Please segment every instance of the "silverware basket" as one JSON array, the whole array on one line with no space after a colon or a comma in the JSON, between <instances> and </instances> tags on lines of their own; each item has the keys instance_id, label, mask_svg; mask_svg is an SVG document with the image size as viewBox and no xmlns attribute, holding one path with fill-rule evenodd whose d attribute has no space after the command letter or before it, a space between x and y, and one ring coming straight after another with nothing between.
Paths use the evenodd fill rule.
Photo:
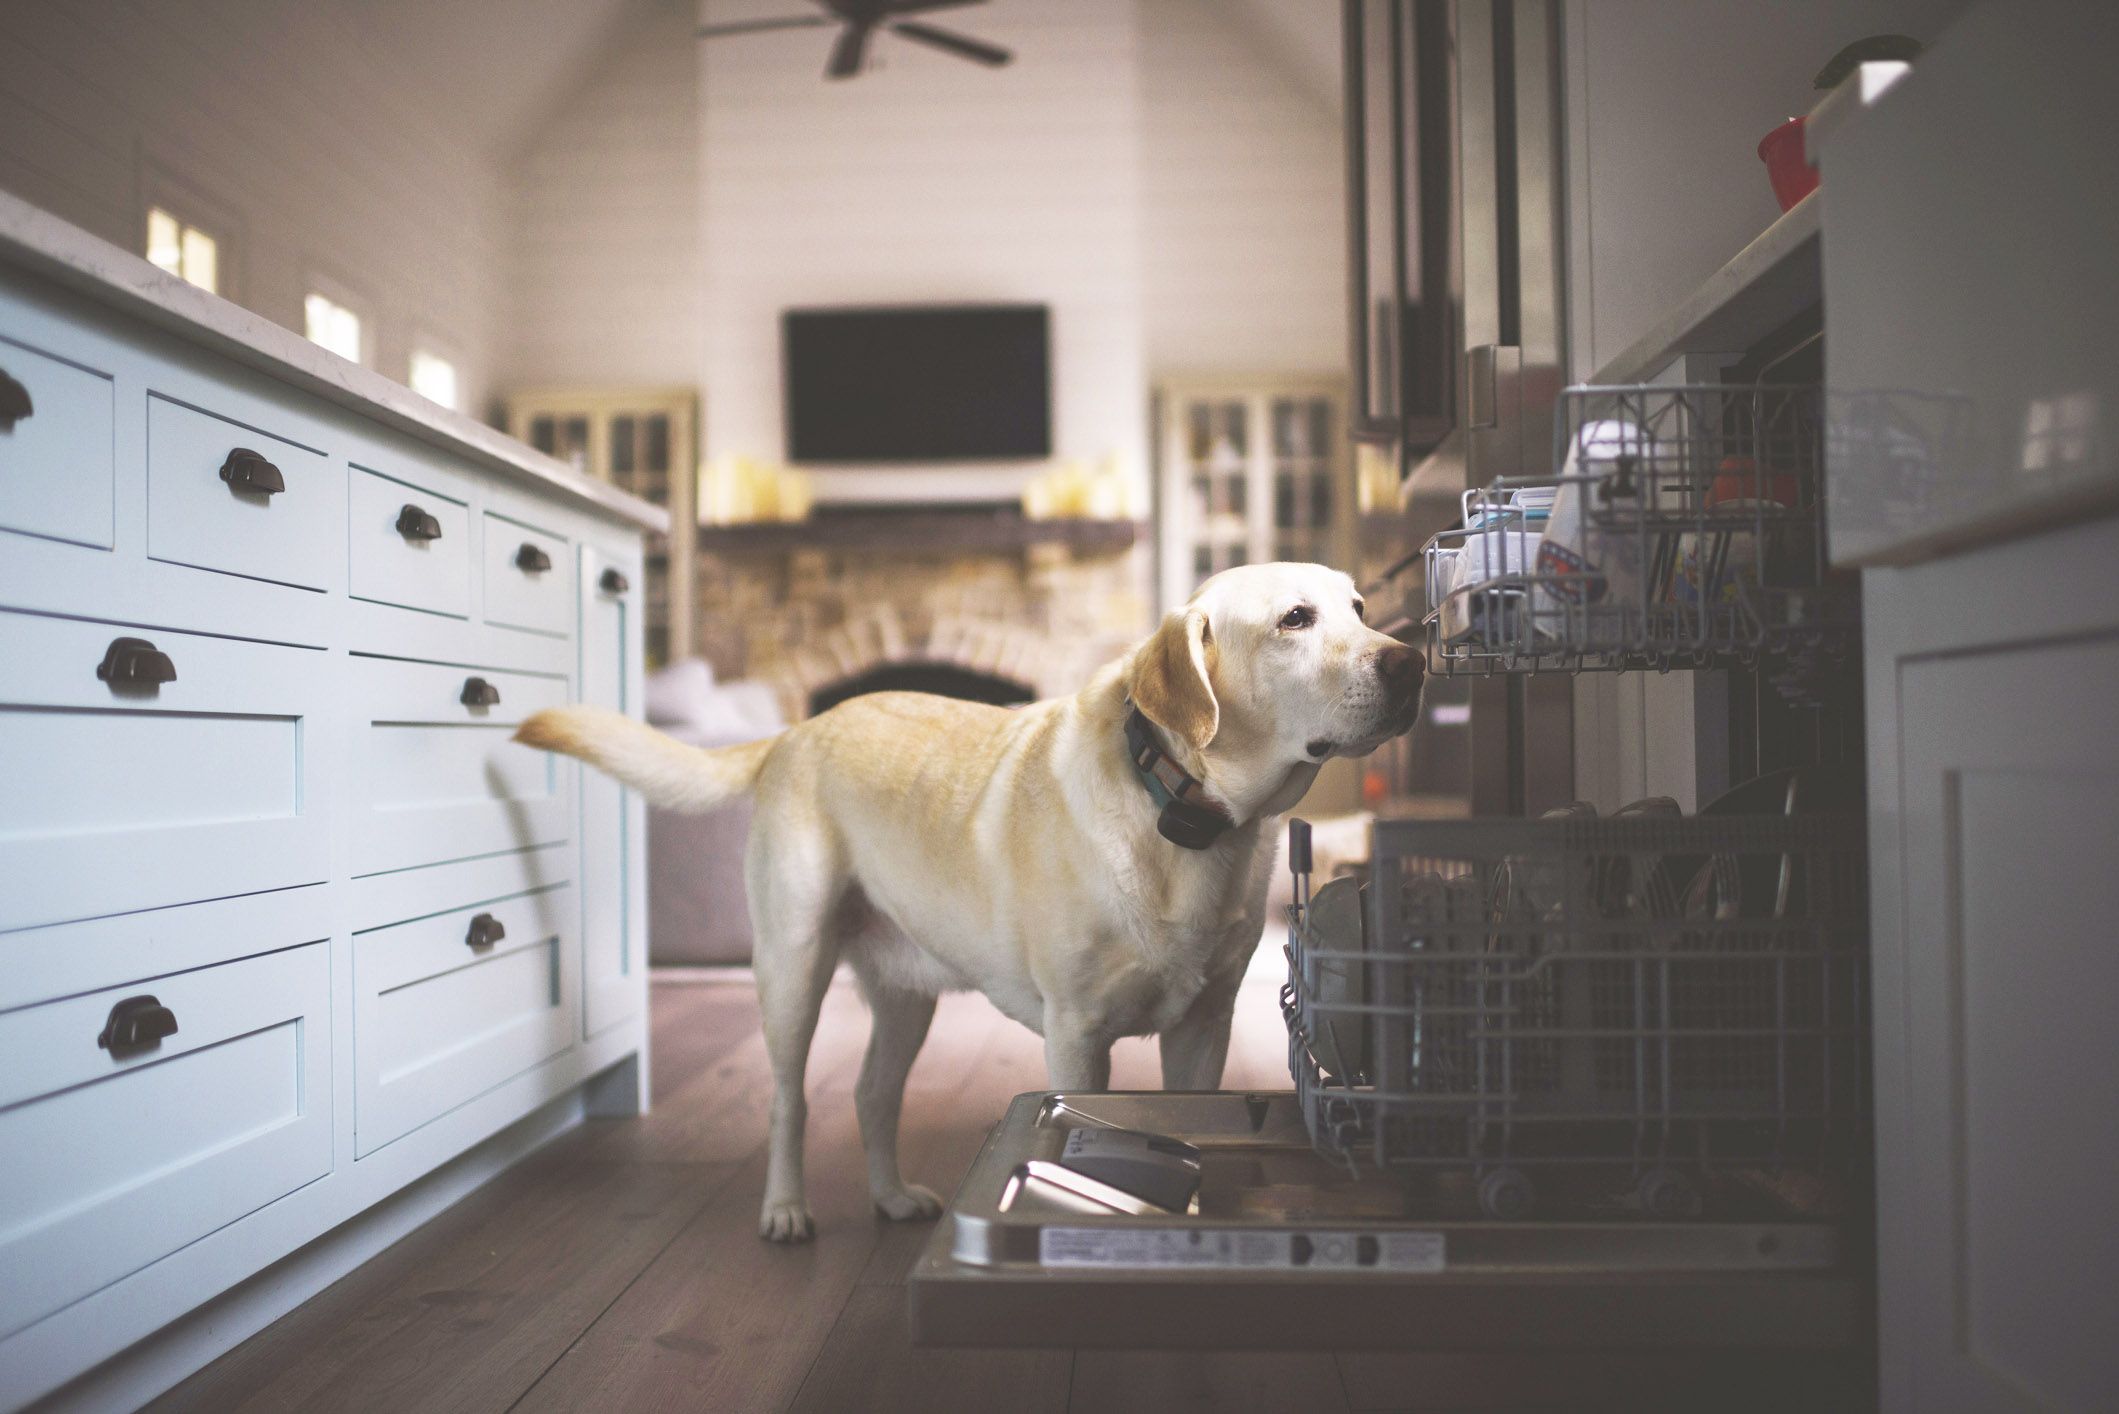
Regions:
<instances>
[{"instance_id":1,"label":"silverware basket","mask_svg":"<svg viewBox=\"0 0 2119 1414\"><path fill-rule=\"evenodd\" d=\"M1823 432L1821 392L1815 385L1641 386L1567 388L1558 403L1553 477L1502 480L1464 494L1463 527L1435 536L1424 549L1430 670L1449 675L1558 670L1704 667L1774 656L1810 657L1844 647L1854 620L1848 602L1826 582L1820 470Z\"/></svg>"},{"instance_id":2,"label":"silverware basket","mask_svg":"<svg viewBox=\"0 0 2119 1414\"><path fill-rule=\"evenodd\" d=\"M1282 999L1296 1093L1317 1150L1354 1168L1449 1176L1490 1217L1521 1217L1562 1208L1666 1219L1698 1214L1703 1194L1734 1175L1772 1187L1844 1195L1868 1148L1866 865L1859 818L1765 816L1530 820L1377 821L1366 881L1337 880L1311 893L1307 823L1290 821L1290 864L1296 875Z\"/></svg>"}]
</instances>

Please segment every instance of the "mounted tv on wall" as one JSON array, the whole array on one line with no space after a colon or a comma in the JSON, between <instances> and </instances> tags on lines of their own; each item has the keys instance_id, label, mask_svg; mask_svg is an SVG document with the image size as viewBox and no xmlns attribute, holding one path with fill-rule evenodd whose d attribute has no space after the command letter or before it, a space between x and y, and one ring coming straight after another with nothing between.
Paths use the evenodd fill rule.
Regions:
<instances>
[{"instance_id":1,"label":"mounted tv on wall","mask_svg":"<svg viewBox=\"0 0 2119 1414\"><path fill-rule=\"evenodd\" d=\"M954 305L786 310L782 319L788 458L795 463L920 463L1033 459L1050 456L1049 310L1043 305Z\"/></svg>"}]
</instances>

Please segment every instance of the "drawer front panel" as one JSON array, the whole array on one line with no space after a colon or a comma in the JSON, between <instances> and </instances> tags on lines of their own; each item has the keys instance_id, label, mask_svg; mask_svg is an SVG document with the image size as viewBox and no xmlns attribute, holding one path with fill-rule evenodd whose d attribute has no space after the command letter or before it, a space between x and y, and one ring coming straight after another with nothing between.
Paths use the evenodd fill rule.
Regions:
<instances>
[{"instance_id":1,"label":"drawer front panel","mask_svg":"<svg viewBox=\"0 0 2119 1414\"><path fill-rule=\"evenodd\" d=\"M0 527L104 549L114 545L114 383L109 375L54 357L8 337L17 325L17 308L0 299L0 372L27 391L32 411L9 426L0 422Z\"/></svg>"},{"instance_id":2,"label":"drawer front panel","mask_svg":"<svg viewBox=\"0 0 2119 1414\"><path fill-rule=\"evenodd\" d=\"M329 795L312 726L328 661L320 652L166 631L0 612L0 854L0 931L322 881L327 873ZM165 657L178 676L151 689L115 687L96 674L117 638L141 639Z\"/></svg>"},{"instance_id":3,"label":"drawer front panel","mask_svg":"<svg viewBox=\"0 0 2119 1414\"><path fill-rule=\"evenodd\" d=\"M321 453L248 426L151 394L148 400L148 553L152 558L320 591L335 583L336 524L342 499L342 469ZM242 486L246 466L239 461L226 479L222 473L237 448L257 453L283 485L276 494ZM252 480L264 481L263 471L249 471Z\"/></svg>"},{"instance_id":4,"label":"drawer front panel","mask_svg":"<svg viewBox=\"0 0 2119 1414\"><path fill-rule=\"evenodd\" d=\"M360 934L355 939L356 1155L363 1156L568 1048L574 1040L578 975L574 961L574 890L565 886L468 907ZM505 930L500 940L475 948L471 940L474 920L488 916Z\"/></svg>"},{"instance_id":5,"label":"drawer front panel","mask_svg":"<svg viewBox=\"0 0 2119 1414\"><path fill-rule=\"evenodd\" d=\"M0 1083L0 1271L0 1336L5 1336L331 1171L329 946L312 944L0 1015L0 1050L13 1059ZM97 1041L118 1001L149 994L173 1014L178 1030L147 1051L117 1059Z\"/></svg>"},{"instance_id":6,"label":"drawer front panel","mask_svg":"<svg viewBox=\"0 0 2119 1414\"><path fill-rule=\"evenodd\" d=\"M354 827L353 872L367 874L570 840L572 776L555 757L510 741L514 728L533 711L566 703L565 678L382 659L354 658L354 783L361 796ZM466 707L462 699L473 677L499 693L499 703Z\"/></svg>"},{"instance_id":7,"label":"drawer front panel","mask_svg":"<svg viewBox=\"0 0 2119 1414\"><path fill-rule=\"evenodd\" d=\"M357 466L351 469L349 494L350 524L349 594L357 598L462 618L470 616L470 513L462 498L417 482L401 480ZM407 507L432 518L440 533L432 538L398 529Z\"/></svg>"},{"instance_id":8,"label":"drawer front panel","mask_svg":"<svg viewBox=\"0 0 2119 1414\"><path fill-rule=\"evenodd\" d=\"M561 636L570 635L573 621L573 556L567 540L488 511L483 520L483 579L485 619L492 624Z\"/></svg>"},{"instance_id":9,"label":"drawer front panel","mask_svg":"<svg viewBox=\"0 0 2119 1414\"><path fill-rule=\"evenodd\" d=\"M347 892L350 903L350 930L362 932L484 900L500 899L576 881L577 855L571 843L561 843L419 868L402 869L366 876L351 883Z\"/></svg>"}]
</instances>

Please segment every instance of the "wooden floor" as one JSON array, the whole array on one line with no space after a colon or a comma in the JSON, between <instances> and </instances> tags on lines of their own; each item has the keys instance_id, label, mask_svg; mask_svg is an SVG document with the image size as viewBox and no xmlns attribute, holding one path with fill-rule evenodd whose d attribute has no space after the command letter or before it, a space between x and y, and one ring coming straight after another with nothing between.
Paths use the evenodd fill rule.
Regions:
<instances>
[{"instance_id":1,"label":"wooden floor","mask_svg":"<svg viewBox=\"0 0 2119 1414\"><path fill-rule=\"evenodd\" d=\"M1795 1405L1784 1362L1689 1364L1638 1356L1529 1361L1506 1357L1314 1353L919 1349L909 1345L903 1277L933 1225L885 1223L870 1213L851 1097L868 1018L851 986L833 987L811 1060L808 1177L819 1236L805 1247L772 1247L754 1233L763 1180L767 1071L754 993L747 984L658 981L652 990L653 1111L642 1119L593 1121L557 1141L188 1380L151 1407L172 1410L809 1410L1056 1411L1239 1410L1824 1408L1813 1368ZM1043 1087L1042 1043L973 995L946 998L909 1082L901 1146L907 1178L949 1193L1012 1094ZM1286 1089L1285 1040L1272 987L1246 986L1226 1083L1231 1088ZM1132 1041L1114 1055L1114 1088L1155 1088L1160 1082L1151 1042Z\"/></svg>"}]
</instances>

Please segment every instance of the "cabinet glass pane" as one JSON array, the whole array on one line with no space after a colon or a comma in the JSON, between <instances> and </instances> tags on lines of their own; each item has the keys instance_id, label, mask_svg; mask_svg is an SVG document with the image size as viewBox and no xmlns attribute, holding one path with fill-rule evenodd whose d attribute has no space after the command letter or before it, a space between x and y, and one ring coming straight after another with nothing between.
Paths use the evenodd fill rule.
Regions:
<instances>
[{"instance_id":1,"label":"cabinet glass pane","mask_svg":"<svg viewBox=\"0 0 2119 1414\"><path fill-rule=\"evenodd\" d=\"M671 453L670 419L664 414L655 414L644 419L645 445L641 458L642 468L650 472L667 473L672 468Z\"/></svg>"}]
</instances>

